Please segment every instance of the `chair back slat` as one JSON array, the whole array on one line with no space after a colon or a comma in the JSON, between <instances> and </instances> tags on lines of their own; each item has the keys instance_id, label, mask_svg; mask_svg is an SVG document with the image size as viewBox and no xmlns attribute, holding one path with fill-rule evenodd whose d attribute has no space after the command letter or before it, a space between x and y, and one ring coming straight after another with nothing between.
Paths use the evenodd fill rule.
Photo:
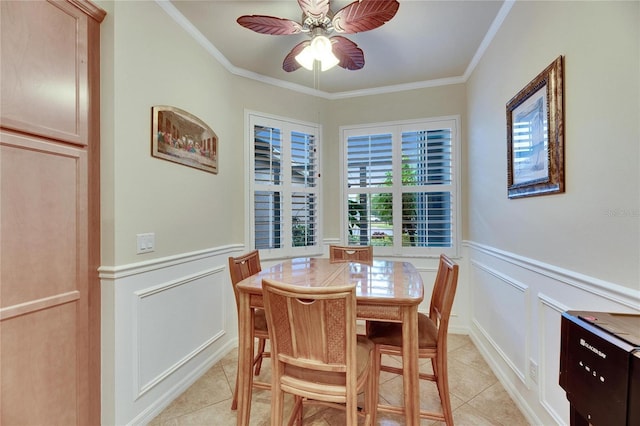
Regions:
<instances>
[{"instance_id":1,"label":"chair back slat","mask_svg":"<svg viewBox=\"0 0 640 426\"><path fill-rule=\"evenodd\" d=\"M229 257L229 267L232 283L235 284L244 279L261 271L261 264L258 250L254 250L239 257Z\"/></svg>"},{"instance_id":2,"label":"chair back slat","mask_svg":"<svg viewBox=\"0 0 640 426\"><path fill-rule=\"evenodd\" d=\"M337 371L347 369L349 349L355 344L355 302L355 289L353 285L337 287L309 288L293 286L265 279L263 283L263 294L268 321L272 326L271 330L272 352L278 354L279 361L318 370Z\"/></svg>"},{"instance_id":3,"label":"chair back slat","mask_svg":"<svg viewBox=\"0 0 640 426\"><path fill-rule=\"evenodd\" d=\"M442 337L446 339L448 324L457 287L458 269L458 265L445 255L443 253L440 257L439 266L431 299L429 316L438 328L438 339Z\"/></svg>"},{"instance_id":4,"label":"chair back slat","mask_svg":"<svg viewBox=\"0 0 640 426\"><path fill-rule=\"evenodd\" d=\"M238 304L238 291L235 285L244 279L245 279L261 271L261 264L258 250L254 250L238 257L228 257L229 271L236 300Z\"/></svg>"}]
</instances>

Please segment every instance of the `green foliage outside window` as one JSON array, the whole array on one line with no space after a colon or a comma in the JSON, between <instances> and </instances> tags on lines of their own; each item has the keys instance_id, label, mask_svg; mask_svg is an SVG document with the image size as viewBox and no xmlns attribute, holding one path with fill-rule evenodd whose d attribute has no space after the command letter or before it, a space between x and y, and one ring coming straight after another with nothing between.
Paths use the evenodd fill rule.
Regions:
<instances>
[{"instance_id":1,"label":"green foliage outside window","mask_svg":"<svg viewBox=\"0 0 640 426\"><path fill-rule=\"evenodd\" d=\"M381 224L393 226L393 214L392 193L372 194L371 201L371 213L367 213L366 197L362 197L360 203L353 200L348 200L349 242L353 244L370 244L376 246L389 246L393 244L393 237L385 234L379 235L365 235L371 223L371 218L377 218ZM407 192L402 194L402 230L403 246L415 245L414 236L416 231L417 211L416 197L414 193ZM411 186L417 184L416 169L407 162L403 162L402 171L402 186ZM392 187L392 177L391 172L387 172L385 181L381 186ZM360 236L353 232L358 228Z\"/></svg>"}]
</instances>

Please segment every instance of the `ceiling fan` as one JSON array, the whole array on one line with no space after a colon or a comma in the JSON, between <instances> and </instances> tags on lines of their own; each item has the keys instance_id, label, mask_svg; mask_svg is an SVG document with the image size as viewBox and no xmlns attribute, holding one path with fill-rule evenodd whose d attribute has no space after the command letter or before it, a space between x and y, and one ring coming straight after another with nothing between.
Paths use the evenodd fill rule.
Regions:
<instances>
[{"instance_id":1,"label":"ceiling fan","mask_svg":"<svg viewBox=\"0 0 640 426\"><path fill-rule=\"evenodd\" d=\"M238 17L237 22L244 27L262 34L281 35L289 35L307 33L312 39L299 42L287 55L283 62L283 69L288 72L294 71L302 66L312 71L315 61L319 61L322 72L336 65L349 70L358 70L364 66L364 53L354 42L340 35L328 37L333 32L351 34L371 30L381 26L394 17L399 7L398 0L356 0L333 14L330 8L330 0L297 0L303 14L301 23L282 18L262 15L246 15Z\"/></svg>"}]
</instances>

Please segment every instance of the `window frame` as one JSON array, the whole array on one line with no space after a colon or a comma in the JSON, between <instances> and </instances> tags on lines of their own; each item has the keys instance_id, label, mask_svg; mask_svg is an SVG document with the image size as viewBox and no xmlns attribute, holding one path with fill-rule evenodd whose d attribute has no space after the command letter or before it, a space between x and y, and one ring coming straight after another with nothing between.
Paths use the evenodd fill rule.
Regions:
<instances>
[{"instance_id":1,"label":"window frame","mask_svg":"<svg viewBox=\"0 0 640 426\"><path fill-rule=\"evenodd\" d=\"M252 250L256 247L255 222L255 194L259 187L255 180L255 152L254 129L256 125L280 129L282 136L281 156L282 184L282 197L283 201L282 212L283 216L281 237L282 248L259 249L261 258L266 260L293 257L301 257L322 255L322 217L323 213L322 204L322 154L321 150L322 132L322 125L245 109L245 169L249 172L245 181L245 224L245 245ZM290 136L292 132L300 132L313 135L315 139L316 151L316 171L315 186L311 189L307 187L300 191L301 187L294 184L290 179L292 162ZM293 247L293 234L292 227L293 219L291 193L307 192L315 195L316 205L316 240L314 245Z\"/></svg>"},{"instance_id":2,"label":"window frame","mask_svg":"<svg viewBox=\"0 0 640 426\"><path fill-rule=\"evenodd\" d=\"M401 239L394 239L394 244L390 246L375 246L376 256L399 257L437 257L443 253L455 258L459 255L462 224L461 219L461 204L462 196L460 188L460 115L447 116L408 120L340 126L340 176L341 180L340 191L341 196L340 207L340 237L343 244L347 244L349 240L348 229L348 202L350 193L348 186L348 146L347 142L349 137L385 134L391 134L392 142L392 170L393 176L402 176L402 133L413 131L451 129L451 173L452 183L448 185L438 185L439 188L447 188L445 192L451 192L452 212L451 247L403 247ZM394 183L391 188L392 198L402 197L402 184ZM401 203L395 203L393 207L393 217L401 217ZM364 187L360 192L371 194L378 192ZM394 221L394 232L402 226Z\"/></svg>"}]
</instances>

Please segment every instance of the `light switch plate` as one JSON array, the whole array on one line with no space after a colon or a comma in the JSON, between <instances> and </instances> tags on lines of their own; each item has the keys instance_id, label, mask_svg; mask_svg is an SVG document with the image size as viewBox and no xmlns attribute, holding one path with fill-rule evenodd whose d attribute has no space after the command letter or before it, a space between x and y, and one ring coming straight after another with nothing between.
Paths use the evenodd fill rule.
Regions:
<instances>
[{"instance_id":1,"label":"light switch plate","mask_svg":"<svg viewBox=\"0 0 640 426\"><path fill-rule=\"evenodd\" d=\"M154 251L155 247L155 233L145 233L136 235L137 239L137 254L142 254Z\"/></svg>"}]
</instances>

